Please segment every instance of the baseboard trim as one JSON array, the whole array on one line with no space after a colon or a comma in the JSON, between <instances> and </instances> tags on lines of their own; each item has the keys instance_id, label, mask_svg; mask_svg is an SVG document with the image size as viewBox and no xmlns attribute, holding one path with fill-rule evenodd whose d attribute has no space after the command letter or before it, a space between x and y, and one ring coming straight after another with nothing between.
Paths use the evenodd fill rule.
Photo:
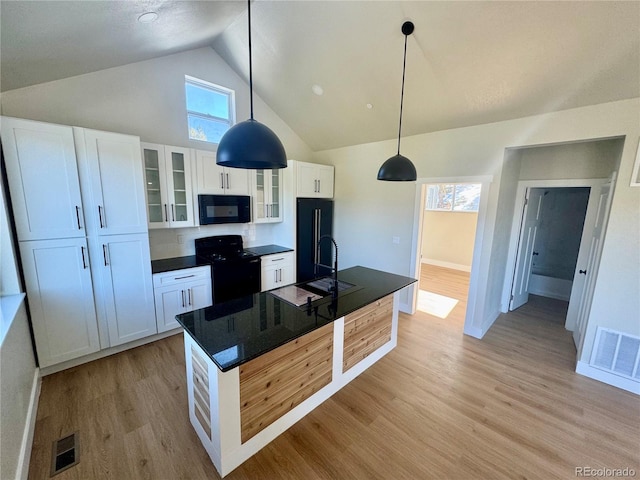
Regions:
<instances>
[{"instance_id":1,"label":"baseboard trim","mask_svg":"<svg viewBox=\"0 0 640 480\"><path fill-rule=\"evenodd\" d=\"M422 258L421 263L442 267L461 271L470 272L471 270L471 266L442 261L433 259Z\"/></svg>"},{"instance_id":2,"label":"baseboard trim","mask_svg":"<svg viewBox=\"0 0 640 480\"><path fill-rule=\"evenodd\" d=\"M33 381L25 425L25 429L23 433L20 451L16 473L16 480L27 480L28 476L30 457L33 443L41 385L41 377L38 367L34 371L34 376Z\"/></svg>"},{"instance_id":3,"label":"baseboard trim","mask_svg":"<svg viewBox=\"0 0 640 480\"><path fill-rule=\"evenodd\" d=\"M576 367L576 373L604 383L630 392L640 396L640 382L637 382L594 367L582 361L578 361Z\"/></svg>"},{"instance_id":4,"label":"baseboard trim","mask_svg":"<svg viewBox=\"0 0 640 480\"><path fill-rule=\"evenodd\" d=\"M41 377L45 376L95 360L102 358L150 343L174 335L184 332L181 326L176 329L146 337L135 341L109 348L78 358L57 364L46 367L40 369Z\"/></svg>"}]
</instances>

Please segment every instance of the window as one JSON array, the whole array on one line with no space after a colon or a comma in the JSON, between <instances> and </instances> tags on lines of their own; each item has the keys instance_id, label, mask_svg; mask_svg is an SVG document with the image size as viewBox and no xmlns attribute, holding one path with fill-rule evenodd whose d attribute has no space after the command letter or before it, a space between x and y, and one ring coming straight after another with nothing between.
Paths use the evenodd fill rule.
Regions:
<instances>
[{"instance_id":1,"label":"window","mask_svg":"<svg viewBox=\"0 0 640 480\"><path fill-rule=\"evenodd\" d=\"M218 144L222 136L235 122L235 98L234 91L193 77L185 76L186 104L189 139Z\"/></svg>"},{"instance_id":2,"label":"window","mask_svg":"<svg viewBox=\"0 0 640 480\"><path fill-rule=\"evenodd\" d=\"M461 184L433 184L427 186L426 210L445 211L478 212L481 189L481 184L463 183Z\"/></svg>"}]
</instances>

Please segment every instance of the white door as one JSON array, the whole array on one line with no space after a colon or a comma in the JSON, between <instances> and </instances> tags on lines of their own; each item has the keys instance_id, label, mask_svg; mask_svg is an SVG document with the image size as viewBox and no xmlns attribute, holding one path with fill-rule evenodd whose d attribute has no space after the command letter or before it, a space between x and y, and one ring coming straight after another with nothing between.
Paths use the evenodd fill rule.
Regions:
<instances>
[{"instance_id":1,"label":"white door","mask_svg":"<svg viewBox=\"0 0 640 480\"><path fill-rule=\"evenodd\" d=\"M515 272L512 289L510 305L509 309L513 310L527 303L529 295L529 286L533 257L537 254L534 250L537 232L539 226L543 200L544 196L544 189L532 188L528 188L526 194L526 199L522 218L523 218L519 241Z\"/></svg>"},{"instance_id":2,"label":"white door","mask_svg":"<svg viewBox=\"0 0 640 480\"><path fill-rule=\"evenodd\" d=\"M247 169L224 167L224 177L225 193L233 195L249 195L249 177Z\"/></svg>"},{"instance_id":3,"label":"white door","mask_svg":"<svg viewBox=\"0 0 640 480\"><path fill-rule=\"evenodd\" d=\"M297 166L297 197L316 197L319 195L319 191L317 173L317 169L315 165L303 162L299 162Z\"/></svg>"},{"instance_id":4,"label":"white door","mask_svg":"<svg viewBox=\"0 0 640 480\"><path fill-rule=\"evenodd\" d=\"M56 238L72 238L85 236L85 232L78 171L74 146L73 131L71 127L12 118L2 117L1 126L1 134L10 191L14 209L18 237L20 241Z\"/></svg>"},{"instance_id":5,"label":"white door","mask_svg":"<svg viewBox=\"0 0 640 480\"><path fill-rule=\"evenodd\" d=\"M166 171L164 151L164 145L145 143L141 143L147 209L148 225L149 229L160 228L165 228L169 226L169 206L168 191L166 183Z\"/></svg>"},{"instance_id":6,"label":"white door","mask_svg":"<svg viewBox=\"0 0 640 480\"><path fill-rule=\"evenodd\" d=\"M204 308L212 305L212 291L211 278L203 280L197 282L193 282L188 285L186 290L187 296L188 311Z\"/></svg>"},{"instance_id":7,"label":"white door","mask_svg":"<svg viewBox=\"0 0 640 480\"><path fill-rule=\"evenodd\" d=\"M330 166L320 165L318 168L318 193L320 197L325 198L333 198L334 188L334 167Z\"/></svg>"},{"instance_id":8,"label":"white door","mask_svg":"<svg viewBox=\"0 0 640 480\"><path fill-rule=\"evenodd\" d=\"M602 186L599 193L595 224L592 231L587 262L585 267L581 269L578 266L578 274L586 276L585 283L579 303L576 321L576 326L573 332L573 336L574 342L578 351L578 358L580 358L583 337L585 332L593 295L597 270L599 265L602 248L602 243L610 209L611 201L611 195L615 181L615 173L610 181Z\"/></svg>"},{"instance_id":9,"label":"white door","mask_svg":"<svg viewBox=\"0 0 640 480\"><path fill-rule=\"evenodd\" d=\"M165 332L181 326L176 320L174 316L186 312L186 293L183 286L178 286L156 290L155 295L155 299L157 322L158 333Z\"/></svg>"},{"instance_id":10,"label":"white door","mask_svg":"<svg viewBox=\"0 0 640 480\"><path fill-rule=\"evenodd\" d=\"M565 328L570 331L574 330L576 326L578 313L583 293L586 283L586 266L588 262L592 235L597 219L598 207L600 203L600 186L591 186L581 239L579 251L573 278L569 302L565 324Z\"/></svg>"},{"instance_id":11,"label":"white door","mask_svg":"<svg viewBox=\"0 0 640 480\"><path fill-rule=\"evenodd\" d=\"M194 217L192 183L191 158L189 149L179 147L165 146L164 148L165 156L167 197L169 202L168 214L169 226L174 228L194 226Z\"/></svg>"},{"instance_id":12,"label":"white door","mask_svg":"<svg viewBox=\"0 0 640 480\"><path fill-rule=\"evenodd\" d=\"M76 358L98 351L100 348L87 246L85 238L20 242L20 249L25 277L27 294L40 366L45 367Z\"/></svg>"},{"instance_id":13,"label":"white door","mask_svg":"<svg viewBox=\"0 0 640 480\"><path fill-rule=\"evenodd\" d=\"M87 192L83 191L84 205L89 214L87 220L92 219L92 229L101 235L143 233L148 231L140 143L139 138L134 136L78 128L74 128L83 187Z\"/></svg>"},{"instance_id":14,"label":"white door","mask_svg":"<svg viewBox=\"0 0 640 480\"><path fill-rule=\"evenodd\" d=\"M154 302L153 286L148 238L147 234L132 234L128 235L101 236L91 240L95 243L93 247L94 257L93 265L94 271L99 270L100 284L95 296L99 316L103 316L108 329L110 347L129 342L157 333Z\"/></svg>"},{"instance_id":15,"label":"white door","mask_svg":"<svg viewBox=\"0 0 640 480\"><path fill-rule=\"evenodd\" d=\"M216 153L208 151L196 150L196 164L197 194L225 194L225 185L224 168L216 164Z\"/></svg>"}]
</instances>

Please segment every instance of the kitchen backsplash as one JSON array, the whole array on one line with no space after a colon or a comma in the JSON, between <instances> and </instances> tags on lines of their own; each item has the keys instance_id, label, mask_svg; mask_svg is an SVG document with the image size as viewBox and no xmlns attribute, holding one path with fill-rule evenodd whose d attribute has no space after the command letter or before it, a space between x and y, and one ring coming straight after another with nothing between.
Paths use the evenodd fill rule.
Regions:
<instances>
[{"instance_id":1,"label":"kitchen backsplash","mask_svg":"<svg viewBox=\"0 0 640 480\"><path fill-rule=\"evenodd\" d=\"M229 224L227 225L213 225L189 228L171 229L155 229L149 230L149 239L151 256L153 260L191 255L195 254L194 239L202 237L230 234L239 234L243 236L243 242L245 247L270 244L275 243L273 238L273 226L267 224L263 225L249 224Z\"/></svg>"}]
</instances>

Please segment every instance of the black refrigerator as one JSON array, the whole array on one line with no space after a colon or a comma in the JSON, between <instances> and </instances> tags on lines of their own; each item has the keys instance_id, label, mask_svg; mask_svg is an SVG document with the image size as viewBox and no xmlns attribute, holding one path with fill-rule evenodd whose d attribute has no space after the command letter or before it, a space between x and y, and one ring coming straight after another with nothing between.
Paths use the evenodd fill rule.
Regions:
<instances>
[{"instance_id":1,"label":"black refrigerator","mask_svg":"<svg viewBox=\"0 0 640 480\"><path fill-rule=\"evenodd\" d=\"M317 276L324 276L332 274L330 268L320 266L315 276L314 265L318 264L329 266L333 266L333 245L328 239L323 240L320 246L319 257L316 246L321 236L326 235L332 235L333 217L333 201L328 199L297 198L297 234L296 238L297 264L297 282L302 282L310 280Z\"/></svg>"}]
</instances>

